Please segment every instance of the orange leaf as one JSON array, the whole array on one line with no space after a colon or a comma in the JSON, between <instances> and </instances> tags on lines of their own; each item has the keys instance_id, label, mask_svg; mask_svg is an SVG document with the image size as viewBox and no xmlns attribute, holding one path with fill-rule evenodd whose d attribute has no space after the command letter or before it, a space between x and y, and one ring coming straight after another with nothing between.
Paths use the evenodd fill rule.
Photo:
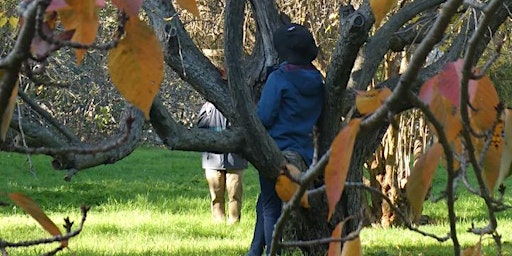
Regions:
<instances>
[{"instance_id":1,"label":"orange leaf","mask_svg":"<svg viewBox=\"0 0 512 256\"><path fill-rule=\"evenodd\" d=\"M499 174L498 178L496 183L498 186L502 184L506 177L507 177L511 174L512 160L512 109L505 109L503 114L504 124L504 132L502 133L503 137L503 150L501 156Z\"/></svg>"},{"instance_id":2,"label":"orange leaf","mask_svg":"<svg viewBox=\"0 0 512 256\"><path fill-rule=\"evenodd\" d=\"M359 113L363 115L373 112L380 107L387 98L391 94L391 90L388 88L383 88L379 89L375 89L368 91L357 91L356 100L356 107Z\"/></svg>"},{"instance_id":3,"label":"orange leaf","mask_svg":"<svg viewBox=\"0 0 512 256\"><path fill-rule=\"evenodd\" d=\"M58 236L63 234L61 232L52 220L48 218L48 217L38 205L38 204L31 199L25 195L20 193L12 193L7 196L19 206L26 212L30 215L48 232L54 236ZM67 241L62 241L61 244L63 247L67 247Z\"/></svg>"},{"instance_id":4,"label":"orange leaf","mask_svg":"<svg viewBox=\"0 0 512 256\"><path fill-rule=\"evenodd\" d=\"M437 169L439 160L443 152L441 144L435 143L418 161L415 165L413 170L408 178L406 190L406 195L411 205L414 216L418 217L421 215L423 203L430 186L435 173Z\"/></svg>"},{"instance_id":5,"label":"orange leaf","mask_svg":"<svg viewBox=\"0 0 512 256\"><path fill-rule=\"evenodd\" d=\"M299 184L293 181L283 172L281 172L278 177L276 183L275 188L278 195L283 202L288 202L293 196L299 188ZM291 164L287 164L286 166L291 176L297 179L300 177L301 173L297 167ZM305 208L309 208L308 197L306 193L301 197L301 205Z\"/></svg>"},{"instance_id":6,"label":"orange leaf","mask_svg":"<svg viewBox=\"0 0 512 256\"><path fill-rule=\"evenodd\" d=\"M341 254L341 242L330 242L329 244L328 255L326 256L337 256ZM341 239L341 237L344 225L349 218L351 217L347 218L337 224L331 235L331 238L336 239Z\"/></svg>"},{"instance_id":7,"label":"orange leaf","mask_svg":"<svg viewBox=\"0 0 512 256\"><path fill-rule=\"evenodd\" d=\"M471 108L467 107L469 112L471 124L474 129L478 131L485 131L489 130L497 119L498 111L497 113L497 108L500 102L498 95L493 84L488 76L484 76L477 80L470 80L468 85L469 94L470 98Z\"/></svg>"},{"instance_id":8,"label":"orange leaf","mask_svg":"<svg viewBox=\"0 0 512 256\"><path fill-rule=\"evenodd\" d=\"M343 248L341 254L341 256L359 256L363 255L362 250L360 238L359 236L352 240L350 240L348 241L343 244Z\"/></svg>"},{"instance_id":9,"label":"orange leaf","mask_svg":"<svg viewBox=\"0 0 512 256\"><path fill-rule=\"evenodd\" d=\"M433 98L429 105L430 109L436 118L442 125L446 136L448 141L451 142L456 138L462 129L462 124L459 111L447 98L442 95L438 93L434 93ZM438 131L432 127L432 130L437 137L438 135Z\"/></svg>"},{"instance_id":10,"label":"orange leaf","mask_svg":"<svg viewBox=\"0 0 512 256\"><path fill-rule=\"evenodd\" d=\"M395 0L370 0L370 6L372 10L373 14L375 18L375 26L378 27L388 12L393 8L397 1Z\"/></svg>"},{"instance_id":11,"label":"orange leaf","mask_svg":"<svg viewBox=\"0 0 512 256\"><path fill-rule=\"evenodd\" d=\"M118 7L118 9L123 10L129 16L138 16L140 9L141 9L143 0L112 0L112 3Z\"/></svg>"},{"instance_id":12,"label":"orange leaf","mask_svg":"<svg viewBox=\"0 0 512 256\"><path fill-rule=\"evenodd\" d=\"M14 87L8 102L8 104L2 117L0 128L0 141L5 141L8 129L9 128L13 113L16 102L18 91L18 84L16 83ZM0 70L0 80L3 75L5 71L1 70Z\"/></svg>"},{"instance_id":13,"label":"orange leaf","mask_svg":"<svg viewBox=\"0 0 512 256\"><path fill-rule=\"evenodd\" d=\"M492 137L491 142L484 157L482 165L482 177L486 185L491 193L492 194L497 181L500 174L500 167L503 148L503 140L502 136L503 128L503 122L500 121L496 126ZM478 158L485 145L485 138L476 138L474 142L475 150Z\"/></svg>"},{"instance_id":14,"label":"orange leaf","mask_svg":"<svg viewBox=\"0 0 512 256\"><path fill-rule=\"evenodd\" d=\"M152 29L141 21L132 16L126 24L126 36L120 40L119 44L109 52L108 61L108 66L111 77L114 84L126 100L143 111L147 120L149 117L149 112L154 98L158 93L163 77L163 53L161 45Z\"/></svg>"},{"instance_id":15,"label":"orange leaf","mask_svg":"<svg viewBox=\"0 0 512 256\"><path fill-rule=\"evenodd\" d=\"M96 37L99 25L98 14L98 10L95 3L95 0L66 0L66 2L70 7L70 9L63 9L58 12L63 26L68 30L76 30L71 40L82 44L92 44ZM85 49L75 49L77 64L80 64L86 51Z\"/></svg>"},{"instance_id":16,"label":"orange leaf","mask_svg":"<svg viewBox=\"0 0 512 256\"><path fill-rule=\"evenodd\" d=\"M182 8L188 11L195 16L199 18L200 16L199 10L197 5L196 0L176 0L178 5Z\"/></svg>"},{"instance_id":17,"label":"orange leaf","mask_svg":"<svg viewBox=\"0 0 512 256\"><path fill-rule=\"evenodd\" d=\"M331 146L331 154L325 170L325 181L327 198L329 209L328 220L331 218L336 205L340 199L342 194L347 176L356 136L357 136L360 127L361 119L352 119L348 124L335 138Z\"/></svg>"}]
</instances>

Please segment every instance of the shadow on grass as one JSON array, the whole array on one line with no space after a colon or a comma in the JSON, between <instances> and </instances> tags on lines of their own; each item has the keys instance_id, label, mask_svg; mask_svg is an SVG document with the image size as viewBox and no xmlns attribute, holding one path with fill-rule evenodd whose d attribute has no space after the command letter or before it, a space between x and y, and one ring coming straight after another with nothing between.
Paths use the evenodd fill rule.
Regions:
<instances>
[{"instance_id":1,"label":"shadow on grass","mask_svg":"<svg viewBox=\"0 0 512 256\"><path fill-rule=\"evenodd\" d=\"M452 244L448 242L437 245L419 245L415 246L405 245L398 245L391 248L387 245L386 247L378 245L363 245L363 254L366 256L395 256L399 255L404 256L433 256L454 255ZM509 242L505 242L502 247L502 256L512 256L512 244ZM483 255L496 255L496 249L494 245L484 245L482 249L483 251Z\"/></svg>"}]
</instances>

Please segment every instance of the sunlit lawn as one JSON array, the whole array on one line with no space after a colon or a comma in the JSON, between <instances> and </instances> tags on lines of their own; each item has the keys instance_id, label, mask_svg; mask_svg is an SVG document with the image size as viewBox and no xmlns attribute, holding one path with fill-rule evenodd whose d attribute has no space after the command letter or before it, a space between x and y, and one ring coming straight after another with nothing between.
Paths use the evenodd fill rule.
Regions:
<instances>
[{"instance_id":1,"label":"sunlit lawn","mask_svg":"<svg viewBox=\"0 0 512 256\"><path fill-rule=\"evenodd\" d=\"M64 250L63 255L245 255L252 237L255 218L255 204L258 191L257 175L254 169L246 170L244 178L244 201L241 224L235 226L217 225L210 222L209 197L207 186L201 166L199 153L181 152L142 147L117 164L103 166L80 172L69 182L64 181L65 173L50 169L50 158L42 156L31 157L35 168L34 173L30 171L24 154L0 153L0 192L23 192L38 202L47 213L60 227L63 223L63 218L68 216L78 224L80 217L79 208L82 203L92 206L82 234L70 241L69 246L73 253ZM407 230L397 228L391 229L367 228L360 234L365 255L451 255L450 242L440 243ZM48 236L40 226L20 209L12 206L0 208L0 238L11 242ZM465 246L475 244L479 238L464 232L475 220L482 226L485 218L481 200L464 195L457 200L461 243ZM425 213L437 223L420 227L441 236L448 232L446 213L443 202L435 203L426 202ZM512 212L499 213L499 230L503 237L505 255L512 255L512 236L509 232L512 228ZM9 255L38 255L57 245L18 249L8 249ZM443 188L438 184L433 190L437 194ZM492 244L491 238L484 238L484 245ZM435 179L437 183L442 184L442 174ZM1 201L6 201L5 196L1 196ZM506 201L512 203L510 195Z\"/></svg>"}]
</instances>

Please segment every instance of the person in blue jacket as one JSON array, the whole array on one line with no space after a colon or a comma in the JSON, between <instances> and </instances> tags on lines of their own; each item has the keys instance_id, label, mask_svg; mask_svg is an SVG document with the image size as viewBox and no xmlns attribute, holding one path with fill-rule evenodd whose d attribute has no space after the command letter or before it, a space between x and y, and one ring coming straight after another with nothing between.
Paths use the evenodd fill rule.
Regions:
<instances>
[{"instance_id":1,"label":"person in blue jacket","mask_svg":"<svg viewBox=\"0 0 512 256\"><path fill-rule=\"evenodd\" d=\"M258 116L269 134L274 140L289 162L297 166L302 172L312 163L314 147L313 142L313 130L321 114L324 100L324 85L322 75L312 63L319 52L311 32L302 25L291 23L278 28L273 35L274 46L282 62L277 69L269 74L258 103ZM281 213L282 203L275 190L276 181L260 176L260 192L256 206L257 216L253 238L248 256L260 256L266 246L266 254L269 253L274 227Z\"/></svg>"}]
</instances>

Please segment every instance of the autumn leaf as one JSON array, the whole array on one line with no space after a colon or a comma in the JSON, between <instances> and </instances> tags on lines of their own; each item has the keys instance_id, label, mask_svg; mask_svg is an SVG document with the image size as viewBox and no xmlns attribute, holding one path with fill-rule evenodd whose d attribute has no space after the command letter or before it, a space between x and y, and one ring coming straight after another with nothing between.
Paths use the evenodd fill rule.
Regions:
<instances>
[{"instance_id":1,"label":"autumn leaf","mask_svg":"<svg viewBox=\"0 0 512 256\"><path fill-rule=\"evenodd\" d=\"M342 194L347 176L356 136L357 136L360 127L361 119L352 119L348 124L335 138L331 146L331 154L325 170L325 181L327 198L329 209L328 220L331 218L336 205L340 199Z\"/></svg>"},{"instance_id":2,"label":"autumn leaf","mask_svg":"<svg viewBox=\"0 0 512 256\"><path fill-rule=\"evenodd\" d=\"M357 91L356 100L356 107L359 113L363 115L373 112L380 107L383 103L391 94L391 90L388 88L382 88L378 89L374 89L369 91Z\"/></svg>"},{"instance_id":3,"label":"autumn leaf","mask_svg":"<svg viewBox=\"0 0 512 256\"><path fill-rule=\"evenodd\" d=\"M125 13L129 16L138 16L140 10L142 6L143 0L112 0L112 3L117 6L118 9L125 11Z\"/></svg>"},{"instance_id":4,"label":"autumn leaf","mask_svg":"<svg viewBox=\"0 0 512 256\"><path fill-rule=\"evenodd\" d=\"M176 0L177 4L182 8L186 10L195 16L199 18L200 16L199 10L197 5L196 0Z\"/></svg>"},{"instance_id":5,"label":"autumn leaf","mask_svg":"<svg viewBox=\"0 0 512 256\"><path fill-rule=\"evenodd\" d=\"M484 75L484 76L477 80L470 80L468 87L471 107L468 107L470 118L471 126L477 131L485 131L489 130L497 119L498 111L497 113L497 108L500 102L498 95L495 88L493 84L488 76Z\"/></svg>"},{"instance_id":6,"label":"autumn leaf","mask_svg":"<svg viewBox=\"0 0 512 256\"><path fill-rule=\"evenodd\" d=\"M459 90L453 88L460 88L460 80L458 81L459 85L449 86L444 86L449 83L455 83L452 76L445 75L443 72L430 79L420 88L419 97L424 103L428 104L430 109L435 117L441 123L447 138L451 143L458 135L462 129L462 125L459 108ZM439 132L432 126L431 129L437 137Z\"/></svg>"},{"instance_id":7,"label":"autumn leaf","mask_svg":"<svg viewBox=\"0 0 512 256\"><path fill-rule=\"evenodd\" d=\"M414 166L413 170L408 178L406 189L406 195L408 200L411 205L414 216L417 218L421 215L423 202L430 187L433 178L438 166L439 160L443 152L441 144L435 143L418 161Z\"/></svg>"},{"instance_id":8,"label":"autumn leaf","mask_svg":"<svg viewBox=\"0 0 512 256\"><path fill-rule=\"evenodd\" d=\"M388 12L393 8L397 1L398 0L370 0L370 6L372 10L373 14L375 18L375 26L378 27Z\"/></svg>"},{"instance_id":9,"label":"autumn leaf","mask_svg":"<svg viewBox=\"0 0 512 256\"><path fill-rule=\"evenodd\" d=\"M283 202L288 202L293 196L299 188L299 184L290 179L285 173L281 171L277 179L275 187L277 193L280 198ZM286 167L290 175L296 179L298 179L301 173L297 167L291 164L287 164ZM305 193L301 198L301 203L302 207L306 208L310 208L307 193Z\"/></svg>"},{"instance_id":10,"label":"autumn leaf","mask_svg":"<svg viewBox=\"0 0 512 256\"><path fill-rule=\"evenodd\" d=\"M157 37L151 28L143 22L134 18L130 18L126 24L126 33L125 37L121 39L117 47L110 50L108 58L108 68L113 83L126 100L143 111L147 120L149 118L149 112L154 98L158 93L163 76L163 51Z\"/></svg>"},{"instance_id":11,"label":"autumn leaf","mask_svg":"<svg viewBox=\"0 0 512 256\"><path fill-rule=\"evenodd\" d=\"M66 3L71 7L68 9L62 9L58 11L59 16L62 24L66 30L75 30L75 31L71 40L82 44L92 44L96 37L99 25L98 14L98 10L95 3L95 0L66 0ZM77 64L80 64L86 51L85 49L76 49L75 51Z\"/></svg>"},{"instance_id":12,"label":"autumn leaf","mask_svg":"<svg viewBox=\"0 0 512 256\"><path fill-rule=\"evenodd\" d=\"M31 45L31 52L38 58L43 58L49 56L50 53L59 49L62 46L59 44L52 43L46 40L44 40L37 34L33 39ZM74 33L74 30L68 30L61 33L54 37L61 41L66 41L71 39ZM47 22L42 24L42 31L49 37L52 33L50 27Z\"/></svg>"},{"instance_id":13,"label":"autumn leaf","mask_svg":"<svg viewBox=\"0 0 512 256\"><path fill-rule=\"evenodd\" d=\"M30 215L48 232L54 236L58 236L63 234L61 232L55 224L33 200L25 195L20 193L12 193L7 196L14 202L14 203L22 208L26 212ZM68 244L66 240L61 242L61 244L64 248Z\"/></svg>"},{"instance_id":14,"label":"autumn leaf","mask_svg":"<svg viewBox=\"0 0 512 256\"><path fill-rule=\"evenodd\" d=\"M71 9L71 7L66 1L68 0L52 0L46 10L47 14L49 12L51 12L64 9ZM104 7L105 5L105 0L96 0L95 3L96 6L100 7Z\"/></svg>"},{"instance_id":15,"label":"autumn leaf","mask_svg":"<svg viewBox=\"0 0 512 256\"><path fill-rule=\"evenodd\" d=\"M18 92L18 83L16 83L11 93L11 95L9 99L8 104L3 115L2 120L0 127L0 141L5 141L12 117L13 114ZM0 70L0 79L2 78L4 74L4 70Z\"/></svg>"},{"instance_id":16,"label":"autumn leaf","mask_svg":"<svg viewBox=\"0 0 512 256\"><path fill-rule=\"evenodd\" d=\"M504 126L502 136L503 144L503 148L500 161L500 165L498 178L496 183L498 186L502 184L506 178L511 174L512 160L512 109L505 109L502 115L503 117Z\"/></svg>"},{"instance_id":17,"label":"autumn leaf","mask_svg":"<svg viewBox=\"0 0 512 256\"><path fill-rule=\"evenodd\" d=\"M341 254L341 242L330 242L327 256L337 256ZM345 220L337 224L331 235L331 238L336 239L341 239L341 238L343 227L347 219L345 219Z\"/></svg>"},{"instance_id":18,"label":"autumn leaf","mask_svg":"<svg viewBox=\"0 0 512 256\"><path fill-rule=\"evenodd\" d=\"M497 181L500 174L500 167L503 149L503 140L502 136L503 130L503 123L501 120L496 126L489 147L486 148L486 150L482 165L482 177L486 185L491 193L492 194ZM483 150L485 146L485 138L475 138L473 142L474 142L476 156L479 157Z\"/></svg>"},{"instance_id":19,"label":"autumn leaf","mask_svg":"<svg viewBox=\"0 0 512 256\"><path fill-rule=\"evenodd\" d=\"M359 256L363 255L362 250L360 238L358 235L355 239L347 241L343 244L342 253L341 251L341 256Z\"/></svg>"}]
</instances>

